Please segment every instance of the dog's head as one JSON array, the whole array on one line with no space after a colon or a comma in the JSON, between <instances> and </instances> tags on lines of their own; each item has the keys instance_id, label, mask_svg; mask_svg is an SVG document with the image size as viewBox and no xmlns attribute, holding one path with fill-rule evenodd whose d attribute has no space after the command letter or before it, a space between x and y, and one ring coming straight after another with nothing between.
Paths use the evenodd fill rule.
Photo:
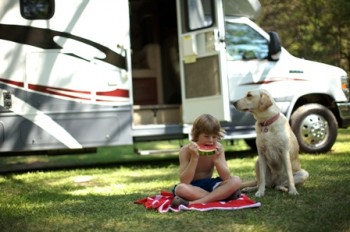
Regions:
<instances>
[{"instance_id":1,"label":"dog's head","mask_svg":"<svg viewBox=\"0 0 350 232\"><path fill-rule=\"evenodd\" d=\"M273 105L273 100L271 96L266 90L260 89L255 89L257 90L248 91L245 97L242 98L233 103L233 104L237 110L242 111L248 111L254 113L258 112L262 112L269 108L269 107Z\"/></svg>"}]
</instances>

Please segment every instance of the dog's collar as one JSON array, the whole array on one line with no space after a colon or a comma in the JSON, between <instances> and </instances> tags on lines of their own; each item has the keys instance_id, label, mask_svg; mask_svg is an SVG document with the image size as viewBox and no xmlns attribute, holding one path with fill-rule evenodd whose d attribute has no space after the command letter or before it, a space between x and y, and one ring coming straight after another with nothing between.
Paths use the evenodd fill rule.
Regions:
<instances>
[{"instance_id":1,"label":"dog's collar","mask_svg":"<svg viewBox=\"0 0 350 232\"><path fill-rule=\"evenodd\" d=\"M267 132L267 128L266 127L272 124L273 123L279 118L280 114L281 113L277 113L277 114L265 121L260 123L259 124L260 127L265 128L264 130L264 132Z\"/></svg>"}]
</instances>

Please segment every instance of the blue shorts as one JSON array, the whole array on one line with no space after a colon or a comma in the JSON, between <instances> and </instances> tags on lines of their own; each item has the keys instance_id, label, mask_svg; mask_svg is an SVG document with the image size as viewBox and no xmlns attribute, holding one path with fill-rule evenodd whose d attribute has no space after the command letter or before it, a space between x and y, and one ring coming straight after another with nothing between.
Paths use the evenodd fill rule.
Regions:
<instances>
[{"instance_id":1,"label":"blue shorts","mask_svg":"<svg viewBox=\"0 0 350 232\"><path fill-rule=\"evenodd\" d=\"M194 186L199 187L203 189L208 192L212 192L222 181L223 180L219 177L215 177L217 178L208 178L196 180L191 182L190 184ZM173 195L175 196L175 189L177 185L175 185L172 190Z\"/></svg>"}]
</instances>

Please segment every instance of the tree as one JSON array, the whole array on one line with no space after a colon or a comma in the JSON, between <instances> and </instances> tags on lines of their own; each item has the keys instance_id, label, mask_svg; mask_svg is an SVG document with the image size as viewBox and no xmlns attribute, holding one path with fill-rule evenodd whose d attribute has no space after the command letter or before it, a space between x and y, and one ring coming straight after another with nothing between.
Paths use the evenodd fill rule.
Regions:
<instances>
[{"instance_id":1,"label":"tree","mask_svg":"<svg viewBox=\"0 0 350 232\"><path fill-rule=\"evenodd\" d=\"M278 32L281 38L283 46L294 55L299 57L303 57L307 59L314 60L342 67L350 74L350 19L348 16L350 12L350 1L346 0L292 0L288 1L282 0L260 0L263 7L262 15L256 20L265 30Z\"/></svg>"}]
</instances>

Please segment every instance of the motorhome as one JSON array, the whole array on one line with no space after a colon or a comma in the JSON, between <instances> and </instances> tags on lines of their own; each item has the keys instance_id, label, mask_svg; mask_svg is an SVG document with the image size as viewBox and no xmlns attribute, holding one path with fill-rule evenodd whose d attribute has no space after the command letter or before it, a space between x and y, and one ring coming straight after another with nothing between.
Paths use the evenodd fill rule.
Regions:
<instances>
[{"instance_id":1,"label":"motorhome","mask_svg":"<svg viewBox=\"0 0 350 232\"><path fill-rule=\"evenodd\" d=\"M130 144L141 141L188 138L192 121L201 113L210 113L220 120L227 133L225 139L234 140L244 139L253 148L255 139L254 119L250 114L236 111L231 103L246 94L249 89L264 88L271 92L282 111L289 119L303 151L313 153L329 151L336 140L338 128L347 128L350 123L349 80L345 71L337 67L296 58L281 46L277 32L266 32L253 22L262 9L258 0L74 0L67 1L49 0L1 0L0 8L0 155L36 153L46 153L51 151L78 152L105 146L116 146Z\"/></svg>"}]
</instances>

